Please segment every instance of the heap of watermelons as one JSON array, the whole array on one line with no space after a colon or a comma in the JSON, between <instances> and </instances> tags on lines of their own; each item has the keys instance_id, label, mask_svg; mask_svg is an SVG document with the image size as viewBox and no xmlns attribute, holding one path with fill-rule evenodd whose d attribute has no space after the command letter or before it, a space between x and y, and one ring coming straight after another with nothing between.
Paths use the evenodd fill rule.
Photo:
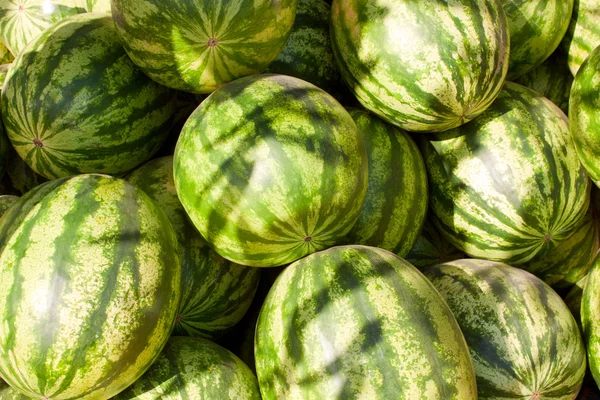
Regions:
<instances>
[{"instance_id":1,"label":"heap of watermelons","mask_svg":"<svg viewBox=\"0 0 600 400\"><path fill-rule=\"evenodd\" d=\"M0 379L0 400L19 399L337 399L600 399L600 373L600 193L600 3L594 0L334 0L332 4L318 0L0 0Z\"/></svg>"}]
</instances>

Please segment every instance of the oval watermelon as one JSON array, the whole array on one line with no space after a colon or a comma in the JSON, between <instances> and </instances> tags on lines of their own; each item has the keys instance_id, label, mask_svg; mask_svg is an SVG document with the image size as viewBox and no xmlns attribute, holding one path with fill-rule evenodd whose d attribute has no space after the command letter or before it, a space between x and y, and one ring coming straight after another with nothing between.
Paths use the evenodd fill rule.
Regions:
<instances>
[{"instance_id":1,"label":"oval watermelon","mask_svg":"<svg viewBox=\"0 0 600 400\"><path fill-rule=\"evenodd\" d=\"M160 356L149 370L137 381L130 387L115 397L114 400L189 400L215 400L219 399L242 400L261 400L257 379L247 366L237 357L229 351L222 347L209 341L197 338L181 337L171 337L167 343Z\"/></svg>"},{"instance_id":2,"label":"oval watermelon","mask_svg":"<svg viewBox=\"0 0 600 400\"><path fill-rule=\"evenodd\" d=\"M583 63L589 55L600 43L600 9L596 0L574 0L574 5L569 27L561 43L561 47L568 56L568 65L573 76L575 76Z\"/></svg>"},{"instance_id":3,"label":"oval watermelon","mask_svg":"<svg viewBox=\"0 0 600 400\"><path fill-rule=\"evenodd\" d=\"M277 279L270 291L260 312L255 339L256 370L263 399L396 399L471 399L477 398L473 368L463 336L451 312L439 294L421 273L407 262L384 250L363 246L339 246L311 255L288 266Z\"/></svg>"},{"instance_id":4,"label":"oval watermelon","mask_svg":"<svg viewBox=\"0 0 600 400\"><path fill-rule=\"evenodd\" d=\"M69 17L52 26L28 46L28 50L18 56L8 74L2 94L2 115L8 135L17 152L34 171L50 179L89 172L105 173L115 175L123 174L150 158L162 145L172 125L175 108L175 92L157 84L144 75L129 59L120 42L111 17L105 14L83 14Z\"/></svg>"},{"instance_id":5,"label":"oval watermelon","mask_svg":"<svg viewBox=\"0 0 600 400\"><path fill-rule=\"evenodd\" d=\"M55 23L65 18L75 14L86 13L87 11L80 2L80 0L0 0L0 38L5 44L12 54L16 56L23 51L27 44L34 40L45 30Z\"/></svg>"},{"instance_id":6,"label":"oval watermelon","mask_svg":"<svg viewBox=\"0 0 600 400\"><path fill-rule=\"evenodd\" d=\"M174 335L187 335L209 338L216 338L240 321L250 306L259 282L259 269L238 265L225 260L211 249L189 219L177 196L173 176L173 156L153 160L141 166L127 176L126 180L141 189L164 210L172 225L178 238L180 255L182 262L182 297L174 331Z\"/></svg>"},{"instance_id":7,"label":"oval watermelon","mask_svg":"<svg viewBox=\"0 0 600 400\"><path fill-rule=\"evenodd\" d=\"M530 273L502 263L481 260L465 259L430 267L423 271L443 297L455 316L468 344L476 373L478 399L574 399L581 387L585 373L586 365L585 349L577 323L560 297L545 283Z\"/></svg>"},{"instance_id":8,"label":"oval watermelon","mask_svg":"<svg viewBox=\"0 0 600 400\"><path fill-rule=\"evenodd\" d=\"M0 220L0 307L3 323L0 328L0 375L14 388L31 397L53 399L107 399L131 385L156 359L171 334L180 300L181 268L177 252L177 239L166 215L146 194L123 180L103 175L79 175L42 184L21 198Z\"/></svg>"},{"instance_id":9,"label":"oval watermelon","mask_svg":"<svg viewBox=\"0 0 600 400\"><path fill-rule=\"evenodd\" d=\"M568 238L580 224L589 206L591 186L570 138L567 118L557 106L537 93L520 85L507 82L495 103L472 123L437 136L422 146L430 180L431 209L437 217L434 221L440 231L452 244L472 257L501 261L511 264L525 264L546 248L557 245Z\"/></svg>"},{"instance_id":10,"label":"oval watermelon","mask_svg":"<svg viewBox=\"0 0 600 400\"><path fill-rule=\"evenodd\" d=\"M407 133L396 127L388 124L369 112L360 110L351 110L350 113L366 146L368 161L368 189L359 218L348 235L348 243L372 246L391 251L403 257L408 254L423 226L428 204L428 195L427 176L423 159L416 144Z\"/></svg>"},{"instance_id":11,"label":"oval watermelon","mask_svg":"<svg viewBox=\"0 0 600 400\"><path fill-rule=\"evenodd\" d=\"M512 80L532 70L543 62L556 50L567 30L573 9L573 0L500 0L502 4L507 17L510 36L510 58L507 79Z\"/></svg>"},{"instance_id":12,"label":"oval watermelon","mask_svg":"<svg viewBox=\"0 0 600 400\"><path fill-rule=\"evenodd\" d=\"M600 48L596 48L582 65L574 80L569 102L570 116L570 126L571 134L581 162L596 185L600 188L600 116L597 111L600 106L600 83L597 78L600 67Z\"/></svg>"},{"instance_id":13,"label":"oval watermelon","mask_svg":"<svg viewBox=\"0 0 600 400\"><path fill-rule=\"evenodd\" d=\"M493 101L502 87L508 66L509 41L506 17L498 0L417 1L391 0L384 2L374 2L367 0L334 0L332 8L332 20L331 31L333 50L343 78L363 106L393 124L410 131L442 131L464 124L483 112Z\"/></svg>"},{"instance_id":14,"label":"oval watermelon","mask_svg":"<svg viewBox=\"0 0 600 400\"><path fill-rule=\"evenodd\" d=\"M552 54L546 61L529 72L519 77L515 82L528 87L536 91L556 104L568 116L568 106L570 93L573 82L573 77L570 72L567 61L567 56L559 49Z\"/></svg>"},{"instance_id":15,"label":"oval watermelon","mask_svg":"<svg viewBox=\"0 0 600 400\"><path fill-rule=\"evenodd\" d=\"M465 254L447 241L444 236L439 233L432 221L435 217L430 211L429 215L426 219L421 232L409 253L403 258L414 266L420 269L450 261L465 258Z\"/></svg>"},{"instance_id":16,"label":"oval watermelon","mask_svg":"<svg viewBox=\"0 0 600 400\"><path fill-rule=\"evenodd\" d=\"M209 93L221 86L240 77L263 72L284 47L293 24L297 0L218 0L214 1L194 0L163 0L158 3L152 0L112 0L112 15L127 52L135 64L154 80L165 86L193 93Z\"/></svg>"},{"instance_id":17,"label":"oval watermelon","mask_svg":"<svg viewBox=\"0 0 600 400\"><path fill-rule=\"evenodd\" d=\"M334 98L312 84L293 77L267 74L242 78L223 87L207 98L186 122L177 145L174 158L174 174L177 193L191 220L211 246L222 256L239 264L262 267L283 265L319 250L329 247L342 239L354 225L360 213L367 187L367 161L366 150L351 116Z\"/></svg>"}]
</instances>

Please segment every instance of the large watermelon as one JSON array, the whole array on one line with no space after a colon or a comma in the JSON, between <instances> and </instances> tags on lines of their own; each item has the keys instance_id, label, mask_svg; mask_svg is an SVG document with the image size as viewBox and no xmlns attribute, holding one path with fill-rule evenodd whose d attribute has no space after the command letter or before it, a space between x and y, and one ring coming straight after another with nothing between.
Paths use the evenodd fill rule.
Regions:
<instances>
[{"instance_id":1,"label":"large watermelon","mask_svg":"<svg viewBox=\"0 0 600 400\"><path fill-rule=\"evenodd\" d=\"M429 266L440 264L449 261L465 258L465 254L449 243L444 236L440 234L432 221L435 216L430 213L423 226L421 233L417 238L411 250L404 258L414 266L420 269Z\"/></svg>"},{"instance_id":2,"label":"large watermelon","mask_svg":"<svg viewBox=\"0 0 600 400\"><path fill-rule=\"evenodd\" d=\"M537 93L520 85L507 82L495 103L472 123L436 136L434 140L425 142L423 151L430 181L431 208L436 216L435 225L450 242L470 256L517 264L526 263L548 247L557 245L572 234L584 216L589 206L591 184L579 161L570 137L567 118L557 106Z\"/></svg>"},{"instance_id":3,"label":"large watermelon","mask_svg":"<svg viewBox=\"0 0 600 400\"><path fill-rule=\"evenodd\" d=\"M0 41L0 65L10 63L14 60L14 56L12 54L1 40Z\"/></svg>"},{"instance_id":4,"label":"large watermelon","mask_svg":"<svg viewBox=\"0 0 600 400\"><path fill-rule=\"evenodd\" d=\"M27 44L39 36L42 32L55 23L71 15L87 12L80 0L0 0L0 38L15 57L24 49Z\"/></svg>"},{"instance_id":5,"label":"large watermelon","mask_svg":"<svg viewBox=\"0 0 600 400\"><path fill-rule=\"evenodd\" d=\"M360 110L351 110L350 113L366 146L368 159L368 189L360 216L348 235L348 243L359 244L377 247L394 252L401 257L407 256L423 226L427 210L428 200L427 174L421 153L412 138L402 130L386 123L373 114Z\"/></svg>"},{"instance_id":6,"label":"large watermelon","mask_svg":"<svg viewBox=\"0 0 600 400\"><path fill-rule=\"evenodd\" d=\"M3 322L0 326L0 376L16 389L32 397L56 400L67 399L107 399L131 385L156 359L171 333L180 299L181 269L177 251L177 239L166 215L146 194L123 180L103 175L79 175L42 184L21 198L0 220L0 308Z\"/></svg>"},{"instance_id":7,"label":"large watermelon","mask_svg":"<svg viewBox=\"0 0 600 400\"><path fill-rule=\"evenodd\" d=\"M331 6L322 0L297 0L296 18L289 37L284 48L274 61L269 65L267 72L293 76L310 82L334 96L344 104L351 101L352 96L348 89L343 82L336 62L333 56L329 31L329 23Z\"/></svg>"},{"instance_id":8,"label":"large watermelon","mask_svg":"<svg viewBox=\"0 0 600 400\"><path fill-rule=\"evenodd\" d=\"M553 53L560 43L568 27L573 8L573 0L500 0L507 16L510 35L510 59L507 79L512 80L530 71L539 65Z\"/></svg>"},{"instance_id":9,"label":"large watermelon","mask_svg":"<svg viewBox=\"0 0 600 400\"><path fill-rule=\"evenodd\" d=\"M421 273L404 260L384 250L365 246L339 246L311 255L288 266L277 279L270 291L261 310L256 330L255 346L256 368L263 400L282 399L414 399L443 400L476 398L475 380L472 365L463 336L451 312L439 294Z\"/></svg>"},{"instance_id":10,"label":"large watermelon","mask_svg":"<svg viewBox=\"0 0 600 400\"><path fill-rule=\"evenodd\" d=\"M600 43L600 9L597 0L574 0L573 12L568 29L561 43L561 47L568 55L568 65L574 77L583 63L589 55Z\"/></svg>"},{"instance_id":11,"label":"large watermelon","mask_svg":"<svg viewBox=\"0 0 600 400\"><path fill-rule=\"evenodd\" d=\"M83 14L69 17L51 27L29 45L27 50L18 56L9 72L2 94L2 115L8 135L17 152L34 171L50 179L88 172L98 172L116 175L127 172L152 156L165 140L173 121L175 106L175 92L157 84L144 75L129 59L121 44L109 14Z\"/></svg>"},{"instance_id":12,"label":"large watermelon","mask_svg":"<svg viewBox=\"0 0 600 400\"><path fill-rule=\"evenodd\" d=\"M573 77L570 72L567 61L567 56L559 49L552 54L547 60L537 67L515 80L515 82L531 88L550 100L561 108L564 113L568 115L568 105L570 93L573 81Z\"/></svg>"},{"instance_id":13,"label":"large watermelon","mask_svg":"<svg viewBox=\"0 0 600 400\"><path fill-rule=\"evenodd\" d=\"M586 367L585 349L577 323L560 297L550 287L530 273L502 263L480 260L458 260L425 269L424 273L443 297L455 316L468 344L476 371L478 399L542 399L571 400L575 398L582 384Z\"/></svg>"},{"instance_id":14,"label":"large watermelon","mask_svg":"<svg viewBox=\"0 0 600 400\"><path fill-rule=\"evenodd\" d=\"M274 266L286 264L314 252L331 246L343 238L356 222L362 207L367 187L367 157L364 144L350 115L333 97L309 83L293 77L267 74L242 78L219 89L206 99L187 121L176 147L174 162L175 182L179 198L196 227L221 256L241 264L255 266Z\"/></svg>"},{"instance_id":15,"label":"large watermelon","mask_svg":"<svg viewBox=\"0 0 600 400\"><path fill-rule=\"evenodd\" d=\"M393 124L410 131L441 131L461 125L477 116L491 104L502 88L508 66L509 44L507 21L499 0L447 0L425 1L391 0L384 2L375 2L368 0L334 0L332 8L332 23L331 30L333 50L343 77L362 105Z\"/></svg>"},{"instance_id":16,"label":"large watermelon","mask_svg":"<svg viewBox=\"0 0 600 400\"><path fill-rule=\"evenodd\" d=\"M596 185L600 188L600 112L600 82L597 77L600 70L600 46L593 51L582 65L574 80L569 103L571 134L581 162Z\"/></svg>"},{"instance_id":17,"label":"large watermelon","mask_svg":"<svg viewBox=\"0 0 600 400\"><path fill-rule=\"evenodd\" d=\"M297 0L163 0L159 2L152 0L112 0L112 15L127 52L135 64L149 76L160 84L180 90L196 93L209 93L221 86L240 77L263 72L284 47L293 24Z\"/></svg>"},{"instance_id":18,"label":"large watermelon","mask_svg":"<svg viewBox=\"0 0 600 400\"><path fill-rule=\"evenodd\" d=\"M182 298L174 331L174 335L185 335L215 338L240 321L248 309L258 286L259 276L259 269L238 265L223 259L210 248L189 219L177 196L173 176L173 157L169 156L153 160L143 165L127 176L126 180L144 191L164 210L174 229L180 245L180 257L182 261Z\"/></svg>"},{"instance_id":19,"label":"large watermelon","mask_svg":"<svg viewBox=\"0 0 600 400\"><path fill-rule=\"evenodd\" d=\"M257 379L247 366L237 357L229 351L218 345L203 339L184 337L171 337L160 356L150 369L141 378L125 391L116 396L113 400L189 400L261 400Z\"/></svg>"}]
</instances>

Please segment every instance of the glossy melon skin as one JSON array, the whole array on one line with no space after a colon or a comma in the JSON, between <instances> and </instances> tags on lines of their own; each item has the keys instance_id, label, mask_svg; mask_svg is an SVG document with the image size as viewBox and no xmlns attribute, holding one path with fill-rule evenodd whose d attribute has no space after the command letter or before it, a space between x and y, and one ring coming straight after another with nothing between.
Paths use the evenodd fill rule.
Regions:
<instances>
[{"instance_id":1,"label":"glossy melon skin","mask_svg":"<svg viewBox=\"0 0 600 400\"><path fill-rule=\"evenodd\" d=\"M334 98L312 84L290 76L266 74L242 78L217 90L202 103L186 122L176 147L174 158L175 185L180 200L193 223L210 245L223 257L239 264L260 267L269 267L287 264L314 252L331 246L342 240L356 222L361 211L367 188L368 165L365 146L350 115Z\"/></svg>"},{"instance_id":2,"label":"glossy melon skin","mask_svg":"<svg viewBox=\"0 0 600 400\"><path fill-rule=\"evenodd\" d=\"M455 316L469 347L477 378L477 394L479 399L506 399L511 398L572 400L576 398L584 378L586 367L585 347L577 323L560 296L541 280L528 272L505 264L486 260L462 259L427 268L423 272L443 297Z\"/></svg>"},{"instance_id":3,"label":"glossy melon skin","mask_svg":"<svg viewBox=\"0 0 600 400\"><path fill-rule=\"evenodd\" d=\"M152 0L112 0L112 13L115 24L127 52L135 64L146 74L161 85L193 93L210 93L221 86L238 78L263 72L278 55L284 47L293 24L296 10L296 0L163 0L158 3Z\"/></svg>"},{"instance_id":4,"label":"glossy melon skin","mask_svg":"<svg viewBox=\"0 0 600 400\"><path fill-rule=\"evenodd\" d=\"M338 246L306 257L288 266L275 281L261 309L256 329L255 344L256 370L263 399L353 399L357 398L380 399L476 399L476 389L471 360L462 334L450 310L428 280L415 268L392 253L377 248L362 246Z\"/></svg>"},{"instance_id":5,"label":"glossy melon skin","mask_svg":"<svg viewBox=\"0 0 600 400\"><path fill-rule=\"evenodd\" d=\"M444 131L461 125L477 117L494 101L502 87L508 67L509 41L507 19L499 0L420 1L396 0L375 3L368 0L337 0L332 3L331 32L333 50L343 78L362 105L387 121L405 130L419 132Z\"/></svg>"},{"instance_id":6,"label":"glossy melon skin","mask_svg":"<svg viewBox=\"0 0 600 400\"><path fill-rule=\"evenodd\" d=\"M143 192L123 180L104 175L86 174L56 180L40 185L21 198L0 220L0 307L3 323L0 328L0 374L13 388L30 397L61 400L110 398L129 386L145 372L159 355L172 332L181 295L181 269L175 233L163 211Z\"/></svg>"}]
</instances>

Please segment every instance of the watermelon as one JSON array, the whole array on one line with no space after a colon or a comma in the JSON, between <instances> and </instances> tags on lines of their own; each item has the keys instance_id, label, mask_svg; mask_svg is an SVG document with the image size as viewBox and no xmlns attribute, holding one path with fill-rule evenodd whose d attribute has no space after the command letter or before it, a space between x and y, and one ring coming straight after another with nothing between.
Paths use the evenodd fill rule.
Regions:
<instances>
[{"instance_id":1,"label":"watermelon","mask_svg":"<svg viewBox=\"0 0 600 400\"><path fill-rule=\"evenodd\" d=\"M589 55L600 43L600 8L596 0L574 0L574 6L573 11L568 29L561 43L561 47L568 56L568 65L574 77L583 63Z\"/></svg>"},{"instance_id":2,"label":"watermelon","mask_svg":"<svg viewBox=\"0 0 600 400\"><path fill-rule=\"evenodd\" d=\"M519 77L515 82L531 88L550 100L560 108L566 114L568 114L568 105L570 93L573 81L573 77L570 72L567 61L567 56L559 49L552 54L546 61L529 72Z\"/></svg>"},{"instance_id":3,"label":"watermelon","mask_svg":"<svg viewBox=\"0 0 600 400\"><path fill-rule=\"evenodd\" d=\"M158 3L153 0L112 0L112 15L126 50L133 62L155 81L165 86L193 93L210 93L219 87L238 78L263 72L284 47L293 24L296 8L296 0L218 0L214 1L194 0L163 0Z\"/></svg>"},{"instance_id":4,"label":"watermelon","mask_svg":"<svg viewBox=\"0 0 600 400\"><path fill-rule=\"evenodd\" d=\"M600 221L599 217L600 207L600 194L597 189L593 187L590 205L584 218L569 237L557 243L550 243L528 262L521 265L513 265L527 270L542 279L556 290L566 290L574 285L588 273L596 253L600 247Z\"/></svg>"},{"instance_id":5,"label":"watermelon","mask_svg":"<svg viewBox=\"0 0 600 400\"><path fill-rule=\"evenodd\" d=\"M600 48L596 48L582 65L574 80L569 103L570 113L570 124L571 134L581 162L596 185L600 188L600 116L597 111L600 106L600 83L597 78L600 67Z\"/></svg>"},{"instance_id":6,"label":"watermelon","mask_svg":"<svg viewBox=\"0 0 600 400\"><path fill-rule=\"evenodd\" d=\"M438 229L452 244L472 257L505 262L509 264L523 264L570 237L578 227L589 206L591 184L579 161L570 137L567 118L555 104L532 90L508 81L494 104L472 123L437 135L431 140L423 142L423 151L430 181L431 208L436 217L434 221Z\"/></svg>"},{"instance_id":7,"label":"watermelon","mask_svg":"<svg viewBox=\"0 0 600 400\"><path fill-rule=\"evenodd\" d=\"M510 35L510 58L507 79L512 80L532 70L546 60L555 50L559 45L567 30L573 9L573 0L500 0L506 13Z\"/></svg>"},{"instance_id":8,"label":"watermelon","mask_svg":"<svg viewBox=\"0 0 600 400\"><path fill-rule=\"evenodd\" d=\"M600 253L598 253L587 277L587 281L584 287L581 306L581 319L585 341L587 346L588 361L591 372L597 384L600 386L600 292L598 288L600 284Z\"/></svg>"},{"instance_id":9,"label":"watermelon","mask_svg":"<svg viewBox=\"0 0 600 400\"><path fill-rule=\"evenodd\" d=\"M17 391L12 388L7 384L4 381L0 380L0 399L3 400L30 400L31 398L23 395L21 394Z\"/></svg>"},{"instance_id":10,"label":"watermelon","mask_svg":"<svg viewBox=\"0 0 600 400\"><path fill-rule=\"evenodd\" d=\"M175 92L157 84L144 75L129 59L120 42L110 15L102 14L83 14L69 17L54 25L31 43L27 50L18 56L9 72L2 94L2 115L9 138L20 156L37 173L49 179L90 172L120 175L149 159L163 144L172 125L175 108Z\"/></svg>"},{"instance_id":11,"label":"watermelon","mask_svg":"<svg viewBox=\"0 0 600 400\"><path fill-rule=\"evenodd\" d=\"M256 370L263 399L430 399L476 399L476 389L473 369L464 338L450 310L436 290L418 270L394 254L378 248L352 245L335 247L311 255L288 266L277 279L262 307L256 329L255 348Z\"/></svg>"},{"instance_id":12,"label":"watermelon","mask_svg":"<svg viewBox=\"0 0 600 400\"><path fill-rule=\"evenodd\" d=\"M188 215L209 244L223 257L239 264L259 267L278 266L294 261L316 251L329 247L342 240L356 222L361 211L367 188L367 157L364 144L350 115L334 98L312 84L290 76L267 74L241 78L219 89L206 99L186 122L176 147L174 159L174 174L177 193Z\"/></svg>"},{"instance_id":13,"label":"watermelon","mask_svg":"<svg viewBox=\"0 0 600 400\"><path fill-rule=\"evenodd\" d=\"M236 356L224 348L207 340L185 337L171 337L160 356L144 376L127 389L114 398L114 400L131 400L135 399L146 400L185 400L192 399L196 400L237 399L261 400L257 379L247 366Z\"/></svg>"},{"instance_id":14,"label":"watermelon","mask_svg":"<svg viewBox=\"0 0 600 400\"><path fill-rule=\"evenodd\" d=\"M251 303L259 282L259 270L232 263L223 259L210 248L189 219L177 196L173 176L173 157L169 156L153 160L143 165L127 176L126 180L141 189L164 210L174 229L179 242L180 259L182 260L182 297L174 331L174 335L188 335L215 339L242 319Z\"/></svg>"},{"instance_id":15,"label":"watermelon","mask_svg":"<svg viewBox=\"0 0 600 400\"><path fill-rule=\"evenodd\" d=\"M1 40L0 41L0 65L2 64L6 64L10 63L14 60L14 56L12 54Z\"/></svg>"},{"instance_id":16,"label":"watermelon","mask_svg":"<svg viewBox=\"0 0 600 400\"><path fill-rule=\"evenodd\" d=\"M427 176L423 159L416 144L406 132L381 120L373 114L362 110L351 110L350 113L366 146L368 159L368 187L366 197L359 217L348 236L348 243L365 245L382 248L395 253L402 257L408 254L421 230L425 219L428 202Z\"/></svg>"},{"instance_id":17,"label":"watermelon","mask_svg":"<svg viewBox=\"0 0 600 400\"><path fill-rule=\"evenodd\" d=\"M575 399L583 382L586 366L585 349L577 323L558 294L541 280L526 271L501 263L483 260L464 259L426 268L423 272L443 297L455 316L469 347L477 378L478 399Z\"/></svg>"},{"instance_id":18,"label":"watermelon","mask_svg":"<svg viewBox=\"0 0 600 400\"><path fill-rule=\"evenodd\" d=\"M18 196L10 195L0 195L0 217L6 213L19 198Z\"/></svg>"},{"instance_id":19,"label":"watermelon","mask_svg":"<svg viewBox=\"0 0 600 400\"><path fill-rule=\"evenodd\" d=\"M343 82L336 61L334 60L329 32L329 23L331 6L322 0L297 0L296 18L289 37L284 48L274 61L270 64L266 72L281 74L292 76L308 81L331 94L344 104L351 101L352 95Z\"/></svg>"},{"instance_id":20,"label":"watermelon","mask_svg":"<svg viewBox=\"0 0 600 400\"><path fill-rule=\"evenodd\" d=\"M68 178L63 178L42 184L21 198L0 220L0 308L3 322L0 326L0 376L14 388L28 396L55 400L68 399L107 399L128 387L148 369L159 354L171 334L180 300L181 268L177 250L177 239L166 215L145 193L123 180L103 175L86 174Z\"/></svg>"},{"instance_id":21,"label":"watermelon","mask_svg":"<svg viewBox=\"0 0 600 400\"><path fill-rule=\"evenodd\" d=\"M366 0L333 0L331 33L333 51L344 79L362 105L387 121L409 131L442 131L459 126L471 120L481 113L491 104L502 88L508 66L509 41L506 17L498 0L419 1L390 0L383 3Z\"/></svg>"},{"instance_id":22,"label":"watermelon","mask_svg":"<svg viewBox=\"0 0 600 400\"><path fill-rule=\"evenodd\" d=\"M465 258L465 254L452 245L439 232L432 221L436 217L429 211L429 216L425 221L423 228L420 234L417 238L411 250L404 258L414 266L420 269L429 266L440 264L449 261Z\"/></svg>"},{"instance_id":23,"label":"watermelon","mask_svg":"<svg viewBox=\"0 0 600 400\"><path fill-rule=\"evenodd\" d=\"M82 5L78 3L82 0L0 0L0 38L12 54L16 56L32 41L39 36L42 32L55 23L71 15L88 12Z\"/></svg>"},{"instance_id":24,"label":"watermelon","mask_svg":"<svg viewBox=\"0 0 600 400\"><path fill-rule=\"evenodd\" d=\"M580 328L582 330L581 319L581 309L583 293L585 286L587 282L588 274L581 279L572 287L564 298L565 303L571 312Z\"/></svg>"}]
</instances>

